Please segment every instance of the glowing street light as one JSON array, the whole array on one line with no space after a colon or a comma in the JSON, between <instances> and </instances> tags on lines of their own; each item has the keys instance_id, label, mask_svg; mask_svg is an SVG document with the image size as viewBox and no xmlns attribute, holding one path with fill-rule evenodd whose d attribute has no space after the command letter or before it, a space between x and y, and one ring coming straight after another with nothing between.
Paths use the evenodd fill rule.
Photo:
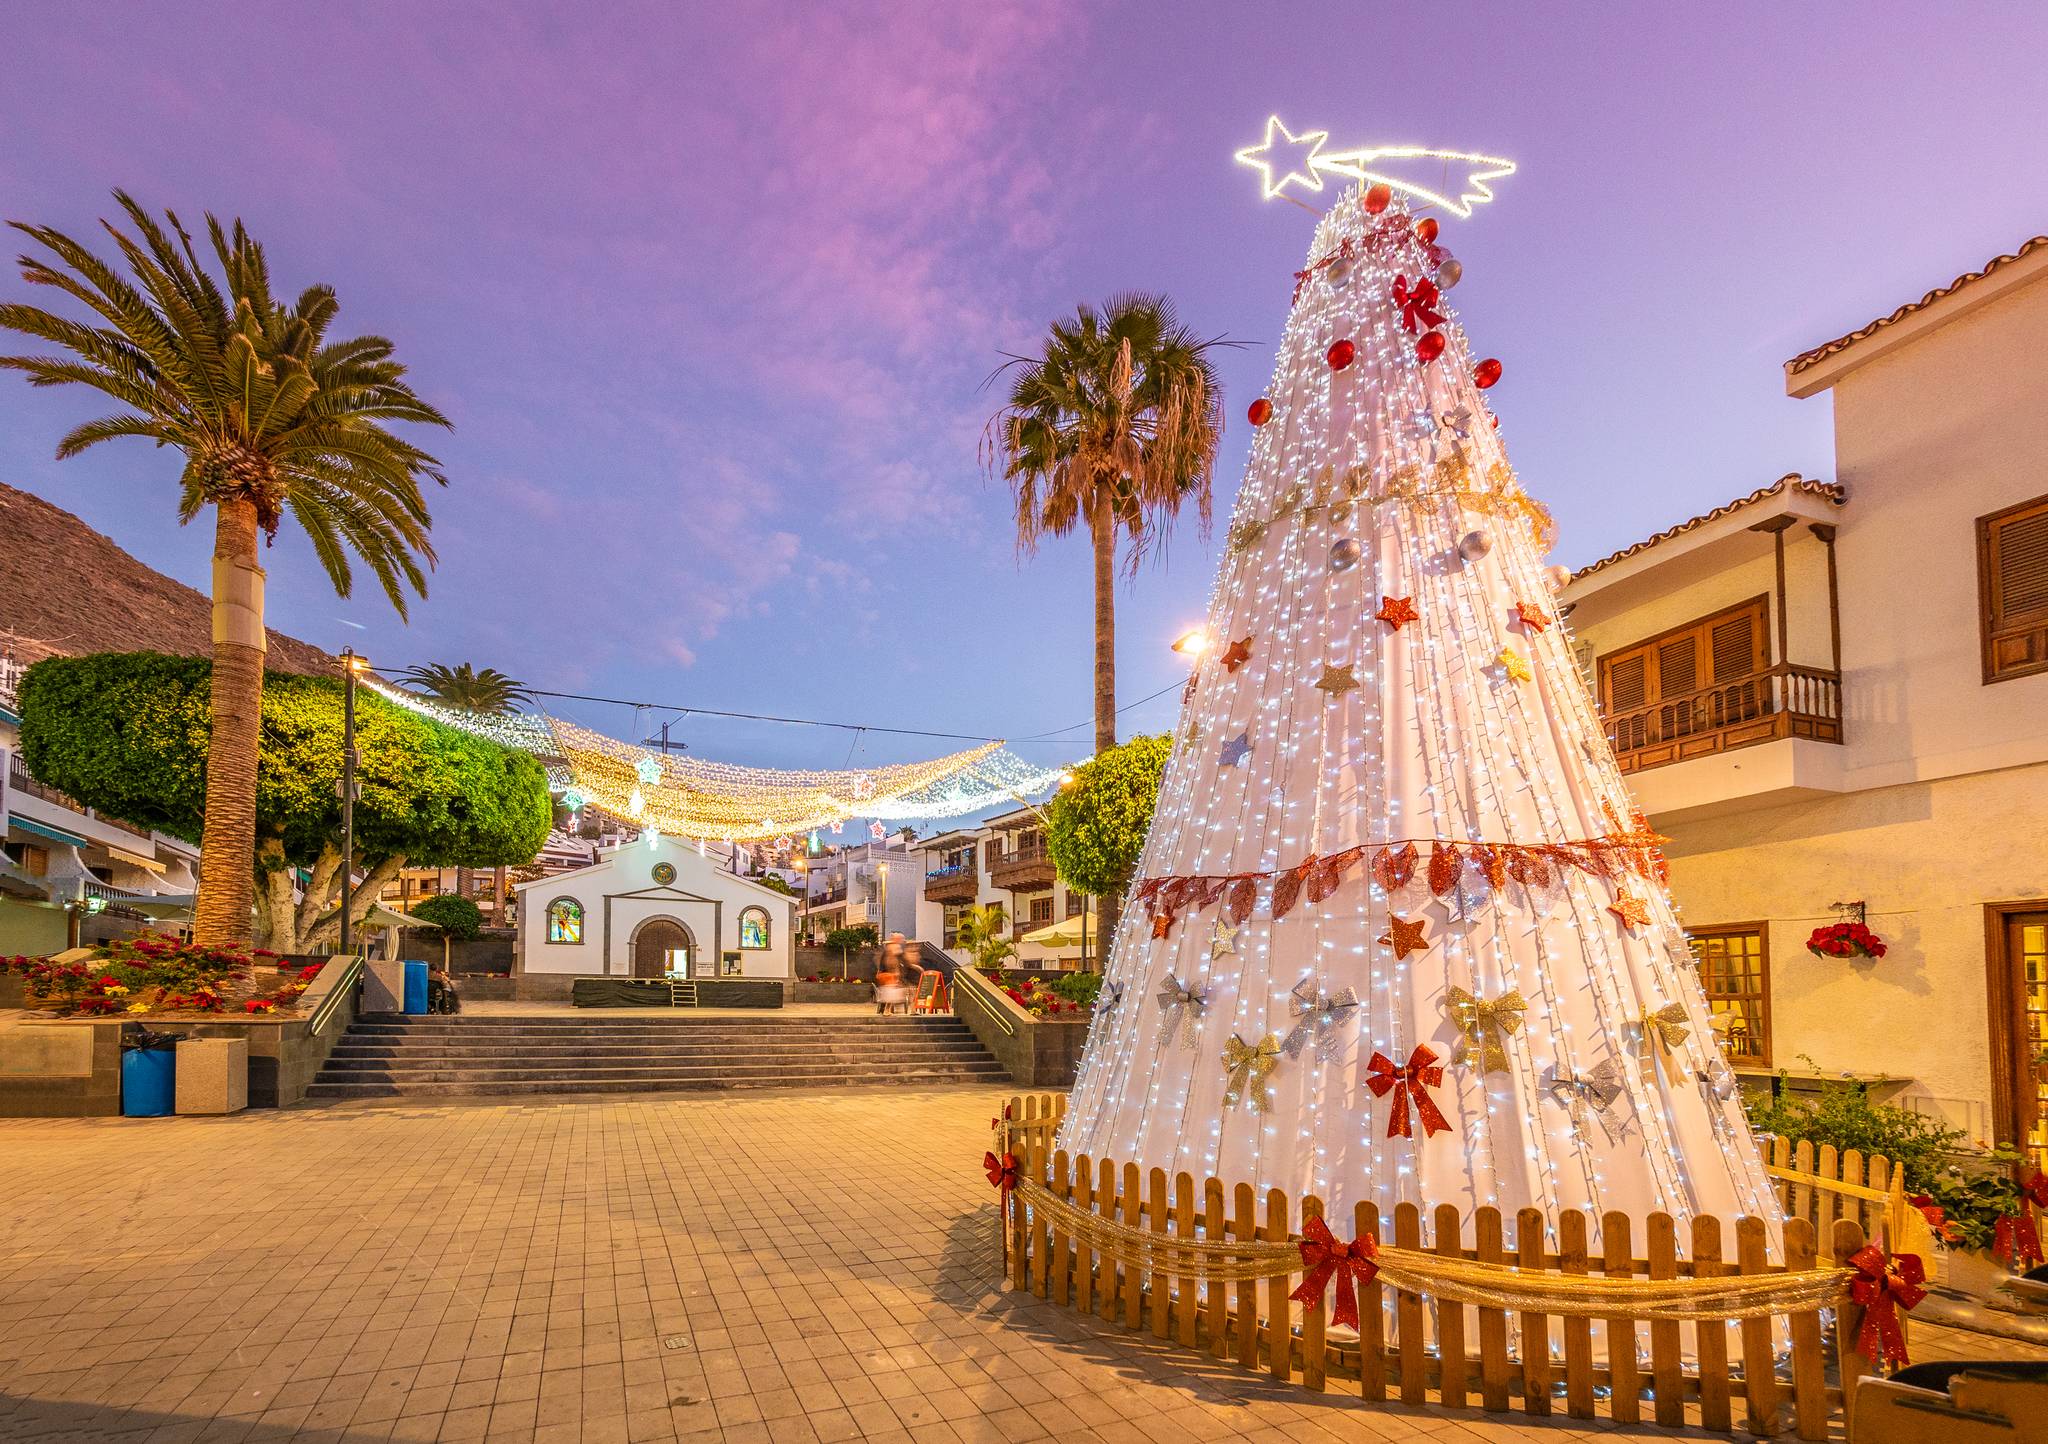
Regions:
<instances>
[{"instance_id":1,"label":"glowing street light","mask_svg":"<svg viewBox=\"0 0 2048 1444\"><path fill-rule=\"evenodd\" d=\"M1192 661L1196 660L1207 651L1211 644L1211 639L1205 627L1198 626L1185 632L1171 644L1171 650Z\"/></svg>"}]
</instances>

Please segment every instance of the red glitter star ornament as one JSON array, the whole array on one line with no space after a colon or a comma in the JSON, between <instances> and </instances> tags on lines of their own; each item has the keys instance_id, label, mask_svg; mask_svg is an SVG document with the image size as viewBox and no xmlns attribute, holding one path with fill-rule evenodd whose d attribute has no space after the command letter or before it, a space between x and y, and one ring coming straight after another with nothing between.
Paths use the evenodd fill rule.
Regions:
<instances>
[{"instance_id":1,"label":"red glitter star ornament","mask_svg":"<svg viewBox=\"0 0 2048 1444\"><path fill-rule=\"evenodd\" d=\"M1410 952L1427 950L1428 944L1425 937L1426 923L1422 920L1408 920L1389 914L1389 932L1378 939L1379 943L1393 947L1398 958L1404 959Z\"/></svg>"},{"instance_id":2,"label":"red glitter star ornament","mask_svg":"<svg viewBox=\"0 0 2048 1444\"><path fill-rule=\"evenodd\" d=\"M1389 596L1383 599L1383 603L1376 616L1392 630L1397 630L1406 623L1419 620L1419 615L1414 606L1412 597L1395 597Z\"/></svg>"},{"instance_id":3,"label":"red glitter star ornament","mask_svg":"<svg viewBox=\"0 0 2048 1444\"><path fill-rule=\"evenodd\" d=\"M1519 600L1515 606L1516 617L1527 631L1538 634L1552 624L1553 618L1543 611L1541 607Z\"/></svg>"},{"instance_id":4,"label":"red glitter star ornament","mask_svg":"<svg viewBox=\"0 0 2048 1444\"><path fill-rule=\"evenodd\" d=\"M1649 925L1651 918L1646 899L1631 892L1623 892L1607 910L1614 914L1626 926L1632 929Z\"/></svg>"},{"instance_id":5,"label":"red glitter star ornament","mask_svg":"<svg viewBox=\"0 0 2048 1444\"><path fill-rule=\"evenodd\" d=\"M1234 673L1250 659L1253 636L1249 635L1231 642L1221 656L1221 662L1227 672Z\"/></svg>"},{"instance_id":6,"label":"red glitter star ornament","mask_svg":"<svg viewBox=\"0 0 2048 1444\"><path fill-rule=\"evenodd\" d=\"M1172 915L1163 913L1153 917L1152 938L1157 939L1166 939L1170 934L1174 920Z\"/></svg>"}]
</instances>

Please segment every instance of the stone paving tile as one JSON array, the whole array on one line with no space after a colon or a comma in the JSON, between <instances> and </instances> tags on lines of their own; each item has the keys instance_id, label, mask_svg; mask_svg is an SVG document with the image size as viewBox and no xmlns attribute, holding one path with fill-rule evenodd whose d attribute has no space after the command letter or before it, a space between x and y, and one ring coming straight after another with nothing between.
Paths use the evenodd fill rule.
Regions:
<instances>
[{"instance_id":1,"label":"stone paving tile","mask_svg":"<svg viewBox=\"0 0 2048 1444\"><path fill-rule=\"evenodd\" d=\"M999 1090L860 1090L530 1103L346 1104L218 1119L0 1121L0 1440L237 1444L241 1441L529 1441L550 1444L691 1440L788 1444L1023 1444L1039 1439L1138 1444L1217 1440L1442 1441L1648 1437L1613 1425L1435 1413L1312 1395L1001 1290L992 1197L976 1165ZM1923 1357L2004 1356L2017 1347L1916 1328Z\"/></svg>"}]
</instances>

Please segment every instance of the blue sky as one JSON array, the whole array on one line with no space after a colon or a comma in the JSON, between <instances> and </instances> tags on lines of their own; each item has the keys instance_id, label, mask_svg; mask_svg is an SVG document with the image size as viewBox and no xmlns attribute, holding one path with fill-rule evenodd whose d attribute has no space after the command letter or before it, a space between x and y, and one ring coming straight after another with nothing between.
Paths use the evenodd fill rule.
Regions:
<instances>
[{"instance_id":1,"label":"blue sky","mask_svg":"<svg viewBox=\"0 0 2048 1444\"><path fill-rule=\"evenodd\" d=\"M991 369L1076 303L1130 288L1169 292L1195 327L1249 343L1221 358L1230 423L1218 469L1218 514L1226 516L1312 219L1259 194L1230 153L1258 138L1269 110L1347 143L1406 141L1505 153L1521 163L1494 206L1446 230L1467 271L1455 298L1477 345L1508 368L1492 395L1523 481L1558 513L1560 561L1585 561L1793 470L1833 476L1828 403L1785 398L1780 363L2048 229L2038 99L2048 16L2038 5L1572 5L1094 6L1047 0L1015 6L115 6L53 11L0 52L0 215L88 232L120 185L154 206L243 216L289 287L325 280L340 291L343 329L386 333L458 430L433 441L452 478L435 500L439 569L408 627L373 593L338 602L301 541L286 534L268 556L272 624L328 648L356 645L381 663L470 660L555 689L1021 738L1084 722L1090 712L1088 568L1078 541L1017 561L1005 493L977 465ZM74 510L149 563L204 588L210 534L174 524L175 462L138 444L56 464L50 448L94 403L0 377L0 477ZM1218 548L1189 529L1120 593L1122 697L1135 700L1181 675L1166 643L1201 614ZM703 755L789 767L920 756L943 744L690 719L673 729ZM1166 726L1173 695L1130 713L1126 730ZM629 714L578 706L569 715L624 736Z\"/></svg>"}]
</instances>

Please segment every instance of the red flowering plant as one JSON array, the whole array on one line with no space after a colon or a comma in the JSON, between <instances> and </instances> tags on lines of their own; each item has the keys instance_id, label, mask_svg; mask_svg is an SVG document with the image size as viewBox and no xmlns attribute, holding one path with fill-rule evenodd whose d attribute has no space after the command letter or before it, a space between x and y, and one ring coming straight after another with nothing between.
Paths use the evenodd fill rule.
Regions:
<instances>
[{"instance_id":1,"label":"red flowering plant","mask_svg":"<svg viewBox=\"0 0 2048 1444\"><path fill-rule=\"evenodd\" d=\"M1817 956L1882 958L1888 947L1868 926L1858 921L1849 921L1816 928L1807 940L1806 947Z\"/></svg>"},{"instance_id":2,"label":"red flowering plant","mask_svg":"<svg viewBox=\"0 0 2048 1444\"><path fill-rule=\"evenodd\" d=\"M239 1000L248 1013L271 1013L294 1003L320 971L320 964L286 970L276 953L194 945L169 934L143 933L101 943L87 961L60 962L50 959L11 958L5 961L6 969L23 974L30 1003L80 1016L179 1013L222 1013ZM269 992L261 991L258 969L273 970L278 984Z\"/></svg>"}]
</instances>

